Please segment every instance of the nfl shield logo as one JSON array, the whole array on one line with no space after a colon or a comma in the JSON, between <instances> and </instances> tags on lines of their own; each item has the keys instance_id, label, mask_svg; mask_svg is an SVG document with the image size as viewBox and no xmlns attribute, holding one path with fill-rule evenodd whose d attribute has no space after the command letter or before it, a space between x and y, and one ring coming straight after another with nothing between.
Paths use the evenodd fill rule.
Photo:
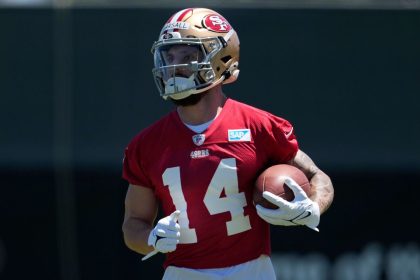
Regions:
<instances>
[{"instance_id":1,"label":"nfl shield logo","mask_svg":"<svg viewBox=\"0 0 420 280\"><path fill-rule=\"evenodd\" d=\"M203 144L205 140L205 134L197 134L193 136L192 135L192 139L195 145L199 146Z\"/></svg>"}]
</instances>

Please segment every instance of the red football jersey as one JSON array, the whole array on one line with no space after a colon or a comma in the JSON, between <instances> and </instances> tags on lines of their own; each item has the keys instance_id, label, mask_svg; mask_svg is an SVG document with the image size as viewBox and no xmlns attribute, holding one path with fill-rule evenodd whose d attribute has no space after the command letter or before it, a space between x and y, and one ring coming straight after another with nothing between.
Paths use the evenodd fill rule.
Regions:
<instances>
[{"instance_id":1,"label":"red football jersey","mask_svg":"<svg viewBox=\"0 0 420 280\"><path fill-rule=\"evenodd\" d=\"M252 198L254 183L259 173L271 165L286 162L293 158L299 148L291 124L287 121L262 110L228 99L219 115L203 133L194 133L182 123L177 112L173 111L137 135L127 147L124 161L123 176L130 184L153 188L165 215L169 215L177 209L182 211L178 221L181 227L181 240L174 252L168 253L164 267L169 265L192 268L217 268L235 265L257 258L262 254L270 254L269 224L258 217Z\"/></svg>"}]
</instances>

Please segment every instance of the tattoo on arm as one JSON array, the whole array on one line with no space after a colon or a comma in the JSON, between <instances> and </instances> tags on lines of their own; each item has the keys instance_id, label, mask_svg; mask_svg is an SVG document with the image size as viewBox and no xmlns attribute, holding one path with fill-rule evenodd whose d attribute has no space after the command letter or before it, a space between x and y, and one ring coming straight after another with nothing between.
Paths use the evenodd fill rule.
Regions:
<instances>
[{"instance_id":1,"label":"tattoo on arm","mask_svg":"<svg viewBox=\"0 0 420 280\"><path fill-rule=\"evenodd\" d=\"M294 158L288 163L298 168L303 171L308 178L311 179L319 170L318 168L309 156L304 153L303 151L299 150Z\"/></svg>"},{"instance_id":2,"label":"tattoo on arm","mask_svg":"<svg viewBox=\"0 0 420 280\"><path fill-rule=\"evenodd\" d=\"M334 191L333 186L331 180L328 175L318 168L309 156L303 152L304 151L299 150L296 155L288 164L292 165L302 170L309 179L312 186L312 193L310 198L315 201L319 204L321 213L325 212L330 206L332 202L334 195Z\"/></svg>"}]
</instances>

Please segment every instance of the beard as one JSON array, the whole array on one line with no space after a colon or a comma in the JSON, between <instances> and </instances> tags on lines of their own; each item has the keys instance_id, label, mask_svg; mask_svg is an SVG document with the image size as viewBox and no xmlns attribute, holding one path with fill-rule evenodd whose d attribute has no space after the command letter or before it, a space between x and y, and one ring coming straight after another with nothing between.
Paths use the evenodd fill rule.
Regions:
<instances>
[{"instance_id":1,"label":"beard","mask_svg":"<svg viewBox=\"0 0 420 280\"><path fill-rule=\"evenodd\" d=\"M177 100L170 98L171 102L175 104L176 106L180 106L184 107L196 105L203 97L205 93L204 91L203 93L195 94L193 94L185 98Z\"/></svg>"}]
</instances>

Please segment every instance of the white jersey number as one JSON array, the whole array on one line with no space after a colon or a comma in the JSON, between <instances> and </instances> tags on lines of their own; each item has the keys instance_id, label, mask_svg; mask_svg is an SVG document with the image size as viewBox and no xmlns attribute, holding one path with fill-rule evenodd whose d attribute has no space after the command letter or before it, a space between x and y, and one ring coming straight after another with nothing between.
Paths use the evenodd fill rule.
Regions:
<instances>
[{"instance_id":1,"label":"white jersey number","mask_svg":"<svg viewBox=\"0 0 420 280\"><path fill-rule=\"evenodd\" d=\"M243 232L251 229L249 217L244 215L244 208L247 204L244 192L239 193L236 162L235 158L222 159L217 168L209 185L203 200L206 207L211 215L227 212L231 213L231 220L226 222L227 233L229 236ZM178 221L181 227L181 234L180 243L197 243L197 236L194 228L189 228L189 221L187 213L187 203L183 194L181 184L180 171L180 167L173 167L165 170L162 176L164 184L168 186L171 197L175 206L181 213ZM221 197L224 190L225 196Z\"/></svg>"}]
</instances>

